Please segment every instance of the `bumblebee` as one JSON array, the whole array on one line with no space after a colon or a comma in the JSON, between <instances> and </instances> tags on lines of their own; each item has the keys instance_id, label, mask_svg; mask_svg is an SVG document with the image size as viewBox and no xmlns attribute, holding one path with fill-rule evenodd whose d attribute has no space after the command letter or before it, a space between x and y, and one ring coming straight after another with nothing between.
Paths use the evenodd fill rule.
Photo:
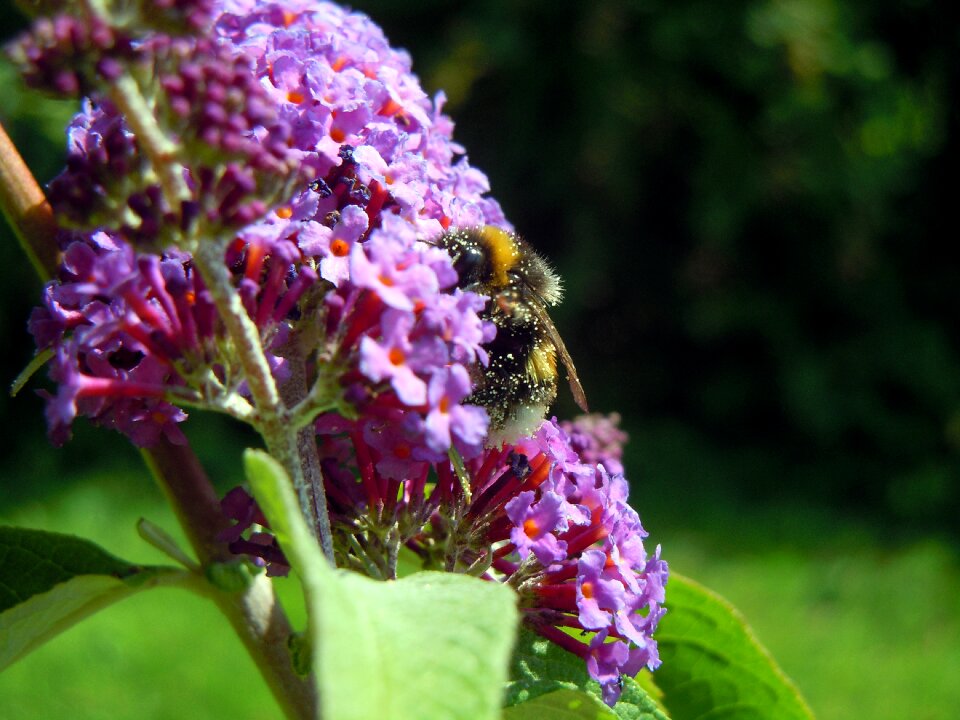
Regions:
<instances>
[{"instance_id":1,"label":"bumblebee","mask_svg":"<svg viewBox=\"0 0 960 720\"><path fill-rule=\"evenodd\" d=\"M466 402L486 407L491 420L490 445L511 442L534 431L557 396L558 375L557 358L564 364L574 400L586 413L587 402L572 359L545 308L562 300L561 280L544 259L525 241L515 234L490 225L481 227L454 229L442 234L435 244L449 252L459 277L458 286L491 298L481 316L496 325L496 336L485 348L489 355L489 364L475 368L475 390Z\"/></svg>"}]
</instances>

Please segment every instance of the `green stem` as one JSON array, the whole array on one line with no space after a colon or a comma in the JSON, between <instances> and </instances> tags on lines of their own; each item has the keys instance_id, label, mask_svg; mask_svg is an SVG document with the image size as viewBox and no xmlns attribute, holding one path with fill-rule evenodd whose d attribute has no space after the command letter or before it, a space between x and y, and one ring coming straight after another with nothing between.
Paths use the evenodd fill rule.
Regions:
<instances>
[{"instance_id":1,"label":"green stem","mask_svg":"<svg viewBox=\"0 0 960 720\"><path fill-rule=\"evenodd\" d=\"M318 529L314 519L314 505L310 487L307 483L299 453L297 433L288 420L288 415L261 344L259 330L245 309L239 294L234 287L232 278L223 260L223 246L216 242L206 242L199 246L194 256L195 263L211 296L242 367L256 411L256 427L264 439L269 453L282 465L294 484L303 513L314 536L318 537ZM327 557L333 563L332 554Z\"/></svg>"},{"instance_id":2,"label":"green stem","mask_svg":"<svg viewBox=\"0 0 960 720\"><path fill-rule=\"evenodd\" d=\"M244 644L286 716L292 720L303 720L316 717L317 701L313 684L309 678L303 679L294 672L287 642L294 632L276 598L272 584L265 575L259 575L245 591L234 593L221 591L209 584L209 593ZM162 441L159 445L142 451L144 459L174 510L201 564L205 566L215 562L228 562L236 559L218 536L229 524L221 512L218 498L195 454L189 448Z\"/></svg>"},{"instance_id":3,"label":"green stem","mask_svg":"<svg viewBox=\"0 0 960 720\"><path fill-rule=\"evenodd\" d=\"M177 146L163 133L136 82L129 74L123 73L109 88L108 93L110 98L122 113L137 138L138 145L149 158L153 169L158 175L168 206L176 211L183 202L191 196L184 177L184 167L175 160Z\"/></svg>"},{"instance_id":4,"label":"green stem","mask_svg":"<svg viewBox=\"0 0 960 720\"><path fill-rule=\"evenodd\" d=\"M200 242L194 254L194 260L212 297L242 366L256 412L254 421L266 443L268 451L281 463L289 475L297 492L302 511L314 536L319 538L328 560L334 562L328 521L318 526L311 487L305 476L300 450L308 444L302 443L289 421L287 409L281 398L261 344L259 330L246 311L224 262L224 247L219 241ZM154 170L159 175L169 207L175 208L189 196L182 165L175 161L176 146L159 126L135 79L125 72L109 88L110 97L116 103L136 135L139 147L150 160Z\"/></svg>"},{"instance_id":5,"label":"green stem","mask_svg":"<svg viewBox=\"0 0 960 720\"><path fill-rule=\"evenodd\" d=\"M309 496L309 506L324 554L332 564L335 564L330 519L317 445L316 434L312 424L301 425L291 421L291 426L296 429L298 451L305 483ZM304 359L298 355L288 359L291 370L291 376L281 389L287 407L293 407L307 395L306 369Z\"/></svg>"}]
</instances>

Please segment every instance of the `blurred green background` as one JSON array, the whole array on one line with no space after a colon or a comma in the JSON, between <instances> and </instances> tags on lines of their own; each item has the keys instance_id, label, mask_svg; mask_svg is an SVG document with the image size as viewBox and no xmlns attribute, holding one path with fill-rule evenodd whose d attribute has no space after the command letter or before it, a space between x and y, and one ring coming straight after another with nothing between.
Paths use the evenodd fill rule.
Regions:
<instances>
[{"instance_id":1,"label":"blurred green background","mask_svg":"<svg viewBox=\"0 0 960 720\"><path fill-rule=\"evenodd\" d=\"M631 438L626 459L635 505L674 569L706 582L738 605L822 718L954 718L960 705L960 524L960 254L947 212L956 190L960 26L947 3L928 0L769 0L710 2L600 0L574 4L531 0L403 3L370 0L353 4L381 24L394 45L408 48L428 93L443 89L472 164L485 171L510 220L560 269L569 292L554 317L569 345L594 410L620 412ZM0 717L269 717L275 711L226 625L198 600L166 591L129 601L64 636L0 677ZM173 524L131 450L115 437L80 426L71 445L54 451L45 443L41 401L28 391L13 399L0 395L5 433L0 461L0 520L86 533L134 561L154 557L132 534L137 515ZM41 181L49 180L63 163L63 123L73 108L23 93L8 69L0 66L0 116ZM32 355L24 324L39 288L7 233L0 243L6 279L0 286L3 378L11 381ZM189 422L199 451L223 489L235 483L238 448L252 440L215 417ZM176 659L198 641L204 649L202 666ZM0 21L9 36L21 23L3 2ZM557 413L568 417L574 406L565 396Z\"/></svg>"}]
</instances>

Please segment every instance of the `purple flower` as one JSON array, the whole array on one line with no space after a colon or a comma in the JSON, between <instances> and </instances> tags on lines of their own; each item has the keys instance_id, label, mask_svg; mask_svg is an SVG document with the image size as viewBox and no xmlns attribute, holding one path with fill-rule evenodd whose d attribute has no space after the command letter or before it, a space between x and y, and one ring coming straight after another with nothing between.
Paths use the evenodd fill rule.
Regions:
<instances>
[{"instance_id":1,"label":"purple flower","mask_svg":"<svg viewBox=\"0 0 960 720\"><path fill-rule=\"evenodd\" d=\"M620 675L636 673L644 664L653 670L660 662L652 635L662 614L668 567L660 558L659 546L652 557L643 550L644 530L635 511L625 502L629 490L622 476L609 474L603 466L581 463L563 429L553 421L544 423L532 437L519 440L514 447L487 451L471 465L478 474L470 484L475 496L465 518L486 529L486 540L494 545L491 579L501 578L519 588L525 617L536 631L585 659L590 675L601 683L604 699L611 704L620 695ZM587 645L558 630L565 627L596 633Z\"/></svg>"},{"instance_id":2,"label":"purple flower","mask_svg":"<svg viewBox=\"0 0 960 720\"><path fill-rule=\"evenodd\" d=\"M267 576L285 576L289 574L290 566L275 537L269 533L251 530L251 526L256 525L267 528L269 527L265 518L253 498L242 487L235 487L227 493L221 501L221 511L228 520L235 521L232 525L218 534L218 539L227 542L231 552L248 556L256 564L267 569Z\"/></svg>"},{"instance_id":3,"label":"purple flower","mask_svg":"<svg viewBox=\"0 0 960 720\"><path fill-rule=\"evenodd\" d=\"M567 553L566 543L558 538L558 532L566 530L567 520L559 510L564 500L555 493L546 492L535 504L536 493L532 491L524 491L505 504L504 511L513 524L510 537L521 559L525 559L532 551L540 563L545 566L563 560Z\"/></svg>"},{"instance_id":4,"label":"purple flower","mask_svg":"<svg viewBox=\"0 0 960 720\"><path fill-rule=\"evenodd\" d=\"M428 389L428 403L429 409L426 419L426 429L427 447L438 453L442 453L454 443L461 449L467 448L467 455L475 454L486 435L487 425L487 417L485 411L480 407L460 405L461 401L471 393L472 384L467 371L462 365L451 365L446 371L442 370L433 374Z\"/></svg>"},{"instance_id":5,"label":"purple flower","mask_svg":"<svg viewBox=\"0 0 960 720\"><path fill-rule=\"evenodd\" d=\"M228 411L246 419L257 416L246 377L189 250L216 237L228 241L222 261L243 308L256 328L274 378L280 386L295 367L329 394L299 417L316 413L317 447L342 565L358 565L394 556L399 541L425 558L516 587L526 623L583 659L609 703L617 699L620 677L660 663L652 635L662 614L667 564L644 550L645 531L628 502L617 420L590 416L565 426L545 421L533 435L506 446L486 447L489 418L483 408L466 404L496 328L479 317L488 299L460 289L450 256L431 242L450 227L492 225L510 229L483 173L471 166L452 137L453 123L442 112L444 97L428 98L412 73L409 55L392 47L366 16L313 0L160 0L157 27L131 22L133 37L62 21L24 46L37 75L75 90L84 81L102 89L135 59L160 129L171 142L188 198L173 201L130 127L101 93L85 103L70 129L68 167L50 186L59 213L76 225L97 228L63 237L63 266L30 321L39 348L53 349L48 414L51 435L62 442L78 414L120 430L140 445L179 439L180 403ZM236 493L225 498L224 513L237 523L224 534L233 551L282 571L285 560L248 498ZM74 57L85 62L76 73L69 68Z\"/></svg>"},{"instance_id":6,"label":"purple flower","mask_svg":"<svg viewBox=\"0 0 960 720\"><path fill-rule=\"evenodd\" d=\"M600 683L603 701L612 707L619 699L622 689L620 678L630 661L630 650L627 644L617 640L606 642L608 633L604 630L597 633L589 644L589 651L586 657L587 669L591 676ZM633 675L641 669L637 667L633 672L624 673Z\"/></svg>"},{"instance_id":7,"label":"purple flower","mask_svg":"<svg viewBox=\"0 0 960 720\"><path fill-rule=\"evenodd\" d=\"M602 464L610 474L624 474L622 462L623 446L628 441L628 434L618 428L621 417L616 413L605 416L600 414L580 415L572 421L564 421L561 426L570 438L570 446L585 464Z\"/></svg>"},{"instance_id":8,"label":"purple flower","mask_svg":"<svg viewBox=\"0 0 960 720\"><path fill-rule=\"evenodd\" d=\"M415 253L387 239L384 234L378 233L363 245L356 244L351 254L350 279L356 286L373 291L387 306L412 312L418 300L435 296L439 293L439 284L435 273L427 266L413 260Z\"/></svg>"},{"instance_id":9,"label":"purple flower","mask_svg":"<svg viewBox=\"0 0 960 720\"><path fill-rule=\"evenodd\" d=\"M411 342L409 334L415 324L415 316L411 313L391 309L386 310L381 318L382 338L379 342L366 335L361 340L359 369L366 377L376 381L389 380L401 402L409 406L423 405L427 399L427 383L415 373L431 365L443 365L446 361L445 348L438 337L429 337L418 343Z\"/></svg>"},{"instance_id":10,"label":"purple flower","mask_svg":"<svg viewBox=\"0 0 960 720\"><path fill-rule=\"evenodd\" d=\"M98 73L108 72L118 58L131 58L133 53L129 36L96 17L77 18L67 14L60 14L50 18L42 17L37 20L29 32L21 35L8 51L29 85L67 96L75 96L88 87L93 77Z\"/></svg>"},{"instance_id":11,"label":"purple flower","mask_svg":"<svg viewBox=\"0 0 960 720\"><path fill-rule=\"evenodd\" d=\"M626 601L623 583L607 578L604 572L607 557L604 552L597 550L586 550L580 558L578 567L577 602L580 621L586 629L601 629L610 625L614 615L624 606Z\"/></svg>"},{"instance_id":12,"label":"purple flower","mask_svg":"<svg viewBox=\"0 0 960 720\"><path fill-rule=\"evenodd\" d=\"M320 264L320 275L336 286L350 277L349 260L352 249L367 231L370 220L365 211L358 205L347 205L340 211L337 222L325 234L325 240L313 255L323 255ZM301 234L301 247L305 246Z\"/></svg>"}]
</instances>

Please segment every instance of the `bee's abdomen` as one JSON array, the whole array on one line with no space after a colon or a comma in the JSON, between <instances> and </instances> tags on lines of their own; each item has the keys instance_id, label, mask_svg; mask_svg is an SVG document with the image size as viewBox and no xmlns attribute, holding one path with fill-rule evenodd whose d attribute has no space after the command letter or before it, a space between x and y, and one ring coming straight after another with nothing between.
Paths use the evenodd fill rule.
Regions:
<instances>
[{"instance_id":1,"label":"bee's abdomen","mask_svg":"<svg viewBox=\"0 0 960 720\"><path fill-rule=\"evenodd\" d=\"M546 407L556 398L556 349L538 326L539 320L521 304L512 304L508 296L495 299L489 317L497 326L496 338L486 347L490 360L488 367L478 367L477 388L467 401L485 407L490 415L492 428L501 428L509 424L517 414L535 407Z\"/></svg>"}]
</instances>

